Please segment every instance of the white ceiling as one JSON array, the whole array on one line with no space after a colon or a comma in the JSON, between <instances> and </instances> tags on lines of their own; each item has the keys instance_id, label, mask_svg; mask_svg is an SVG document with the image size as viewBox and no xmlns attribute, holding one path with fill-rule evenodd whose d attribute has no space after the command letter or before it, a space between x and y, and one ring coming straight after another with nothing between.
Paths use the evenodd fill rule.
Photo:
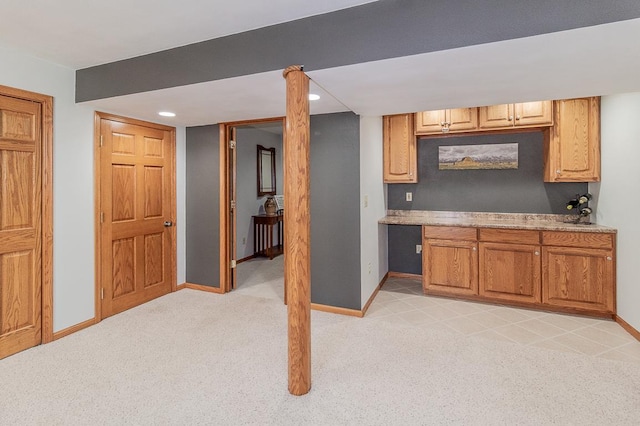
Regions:
<instances>
[{"instance_id":1,"label":"white ceiling","mask_svg":"<svg viewBox=\"0 0 640 426\"><path fill-rule=\"evenodd\" d=\"M87 102L98 110L174 126L194 126L225 122L278 117L284 116L286 111L285 82L281 70L154 91L110 98ZM319 100L310 102L310 114L316 114L349 111L349 109L323 90L312 81L310 85L310 92L321 96ZM171 111L178 115L173 118L166 118L156 115L161 111Z\"/></svg>"},{"instance_id":2,"label":"white ceiling","mask_svg":"<svg viewBox=\"0 0 640 426\"><path fill-rule=\"evenodd\" d=\"M379 115L451 107L476 106L510 102L565 98L640 91L640 50L637 42L640 38L640 18L627 21L525 38L329 69L307 71L313 81L311 90L322 95L321 101L311 102L311 114L351 110L360 115ZM361 0L300 1L296 0L246 0L239 2L204 0L190 0L177 4L163 0L109 1L66 0L62 3L43 0L1 0L0 16L13 16L0 24L0 44L8 45L74 68L112 61L245 30L368 2ZM99 110L177 126L188 126L280 116L285 114L285 83L280 70L264 73L94 101L86 103ZM151 21L142 23L142 16L152 7L158 12ZM166 119L156 115L161 109L177 112L177 117ZM33 10L39 11L33 24L25 24Z\"/></svg>"},{"instance_id":3,"label":"white ceiling","mask_svg":"<svg viewBox=\"0 0 640 426\"><path fill-rule=\"evenodd\" d=\"M206 40L364 4L376 0L236 0L108 0L0 0L0 44L30 52L35 56L75 69L83 68L142 55Z\"/></svg>"},{"instance_id":4,"label":"white ceiling","mask_svg":"<svg viewBox=\"0 0 640 426\"><path fill-rule=\"evenodd\" d=\"M636 19L579 29L393 59L309 72L309 76L321 84L352 110L361 115L380 115L436 109L490 105L513 102L571 98L640 91L640 19Z\"/></svg>"}]
</instances>

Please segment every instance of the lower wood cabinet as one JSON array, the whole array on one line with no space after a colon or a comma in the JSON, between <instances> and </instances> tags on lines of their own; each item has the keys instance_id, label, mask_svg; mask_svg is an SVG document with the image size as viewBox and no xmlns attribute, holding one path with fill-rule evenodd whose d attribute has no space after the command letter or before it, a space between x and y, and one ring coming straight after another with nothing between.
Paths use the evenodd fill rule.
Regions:
<instances>
[{"instance_id":1,"label":"lower wood cabinet","mask_svg":"<svg viewBox=\"0 0 640 426\"><path fill-rule=\"evenodd\" d=\"M477 229L473 228L436 226L424 226L423 231L423 288L426 293L462 295L478 295L478 274Z\"/></svg>"},{"instance_id":2,"label":"lower wood cabinet","mask_svg":"<svg viewBox=\"0 0 640 426\"><path fill-rule=\"evenodd\" d=\"M502 300L535 303L539 303L541 299L541 277L540 270L541 264L540 247L533 245L481 242L479 246L479 280L480 284L479 295Z\"/></svg>"},{"instance_id":3,"label":"lower wood cabinet","mask_svg":"<svg viewBox=\"0 0 640 426\"><path fill-rule=\"evenodd\" d=\"M541 284L540 235L539 231L511 229L480 228L479 237L480 264L479 268L480 296L507 301L530 303L541 303Z\"/></svg>"},{"instance_id":4,"label":"lower wood cabinet","mask_svg":"<svg viewBox=\"0 0 640 426\"><path fill-rule=\"evenodd\" d=\"M423 286L425 293L495 301L501 303L536 306L552 310L586 314L609 315L615 313L615 234L603 233L458 227L454 226L423 226Z\"/></svg>"},{"instance_id":5,"label":"lower wood cabinet","mask_svg":"<svg viewBox=\"0 0 640 426\"><path fill-rule=\"evenodd\" d=\"M578 235L574 233L560 232L543 232L543 239L552 244L561 244L557 246L544 246L542 253L542 300L544 304L567 308L574 308L606 313L615 312L615 267L614 242L612 234L586 234Z\"/></svg>"},{"instance_id":6,"label":"lower wood cabinet","mask_svg":"<svg viewBox=\"0 0 640 426\"><path fill-rule=\"evenodd\" d=\"M464 295L478 295L478 278L477 267L478 263L477 250L477 242L470 241L426 239L423 245L423 287L426 292L445 292L449 294Z\"/></svg>"}]
</instances>

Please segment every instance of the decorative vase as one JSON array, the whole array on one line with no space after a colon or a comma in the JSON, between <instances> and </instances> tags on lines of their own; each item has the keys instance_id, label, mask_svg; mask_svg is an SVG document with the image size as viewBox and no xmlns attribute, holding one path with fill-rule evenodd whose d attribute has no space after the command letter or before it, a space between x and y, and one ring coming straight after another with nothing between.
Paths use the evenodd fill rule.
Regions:
<instances>
[{"instance_id":1,"label":"decorative vase","mask_svg":"<svg viewBox=\"0 0 640 426\"><path fill-rule=\"evenodd\" d=\"M276 215L277 207L276 203L273 197L269 196L266 200L264 204L264 207L266 215L271 216Z\"/></svg>"}]
</instances>

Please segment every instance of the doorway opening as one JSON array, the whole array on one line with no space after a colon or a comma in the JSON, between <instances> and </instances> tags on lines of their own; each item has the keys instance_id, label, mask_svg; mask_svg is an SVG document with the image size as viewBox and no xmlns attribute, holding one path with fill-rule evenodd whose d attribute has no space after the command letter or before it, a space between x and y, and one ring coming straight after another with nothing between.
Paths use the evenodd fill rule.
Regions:
<instances>
[{"instance_id":1,"label":"doorway opening","mask_svg":"<svg viewBox=\"0 0 640 426\"><path fill-rule=\"evenodd\" d=\"M284 178L283 173L283 148L284 118L220 124L221 164L220 212L221 224L221 254L220 283L224 292L235 291L262 297L285 301L283 245L284 239L284 214L282 200Z\"/></svg>"}]
</instances>

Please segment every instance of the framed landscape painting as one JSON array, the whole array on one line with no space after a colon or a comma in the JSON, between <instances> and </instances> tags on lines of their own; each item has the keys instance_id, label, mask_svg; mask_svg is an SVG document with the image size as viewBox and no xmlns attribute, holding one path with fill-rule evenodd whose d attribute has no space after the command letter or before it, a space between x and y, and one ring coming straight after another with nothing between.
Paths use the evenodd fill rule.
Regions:
<instances>
[{"instance_id":1,"label":"framed landscape painting","mask_svg":"<svg viewBox=\"0 0 640 426\"><path fill-rule=\"evenodd\" d=\"M439 170L445 170L503 169L518 169L518 143L509 143L507 144L463 145L453 146L439 146Z\"/></svg>"}]
</instances>

